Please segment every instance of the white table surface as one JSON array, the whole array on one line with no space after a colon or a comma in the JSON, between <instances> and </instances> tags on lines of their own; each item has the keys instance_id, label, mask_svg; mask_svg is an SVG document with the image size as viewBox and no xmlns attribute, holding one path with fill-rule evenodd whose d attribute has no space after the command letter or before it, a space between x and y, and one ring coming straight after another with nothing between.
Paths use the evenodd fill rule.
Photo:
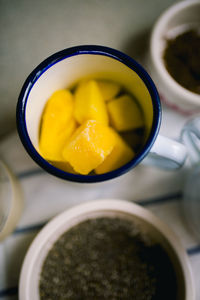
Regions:
<instances>
[{"instance_id":1,"label":"white table surface","mask_svg":"<svg viewBox=\"0 0 200 300\"><path fill-rule=\"evenodd\" d=\"M79 0L75 1L71 0L37 0L33 1L19 0L0 0L0 64L1 68L0 93L0 137L15 127L15 108L18 94L25 79L35 66L52 53L71 46L83 44L99 44L109 46L120 50L142 61L142 55L148 52L147 38L153 24L162 11L176 1L168 0L163 1L157 0L146 1L142 0ZM73 184L54 177L41 170L29 157L22 146L15 130L0 141L0 156L11 168L18 178L24 193L24 211L15 231L0 244L0 300L18 299L17 292L20 269L27 249L35 236L48 220L64 210L79 203L101 198L118 198L136 202L146 207L168 224L179 237L189 256L197 293L197 300L200 300L200 243L188 228L181 210L182 196L182 189L184 184L186 169L175 171L165 171L141 165L129 173L109 182L96 184ZM182 127L188 118L164 107L162 120L161 133L172 138L178 138Z\"/></svg>"}]
</instances>

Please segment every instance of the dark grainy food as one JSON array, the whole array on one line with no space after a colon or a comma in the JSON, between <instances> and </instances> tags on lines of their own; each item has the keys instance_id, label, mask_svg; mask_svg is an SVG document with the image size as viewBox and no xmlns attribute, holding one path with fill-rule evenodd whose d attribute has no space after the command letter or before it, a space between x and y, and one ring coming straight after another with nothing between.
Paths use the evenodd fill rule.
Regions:
<instances>
[{"instance_id":1,"label":"dark grainy food","mask_svg":"<svg viewBox=\"0 0 200 300\"><path fill-rule=\"evenodd\" d=\"M176 277L169 259L167 255L161 246L148 243L145 237L140 234L136 226L131 222L117 218L98 218L85 221L74 227L60 237L49 252L44 262L41 273L39 290L40 290L40 300L79 300L102 299L113 300L117 299L152 300L160 299L176 300Z\"/></svg>"},{"instance_id":2,"label":"dark grainy food","mask_svg":"<svg viewBox=\"0 0 200 300\"><path fill-rule=\"evenodd\" d=\"M167 41L167 45L163 56L167 70L176 81L184 87L189 90L195 93L200 94L200 36L199 31L195 30L196 29L191 29L179 35L175 38Z\"/></svg>"}]
</instances>

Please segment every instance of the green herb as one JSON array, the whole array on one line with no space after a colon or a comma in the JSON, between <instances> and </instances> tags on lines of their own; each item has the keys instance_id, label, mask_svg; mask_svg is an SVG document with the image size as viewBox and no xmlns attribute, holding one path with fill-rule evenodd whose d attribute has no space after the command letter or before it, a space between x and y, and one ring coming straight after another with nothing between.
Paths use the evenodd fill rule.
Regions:
<instances>
[{"instance_id":1,"label":"green herb","mask_svg":"<svg viewBox=\"0 0 200 300\"><path fill-rule=\"evenodd\" d=\"M192 29L179 35L175 38L167 41L167 45L163 56L167 70L176 81L181 85L187 89L195 93L200 94L200 36L197 30Z\"/></svg>"},{"instance_id":2,"label":"green herb","mask_svg":"<svg viewBox=\"0 0 200 300\"><path fill-rule=\"evenodd\" d=\"M149 300L156 299L163 300L167 299L176 300L176 277L171 263L167 255L161 246L150 243L139 231L137 227L132 222L117 218L98 218L85 221L74 227L60 237L49 252L44 262L41 273L40 282L40 299L49 300L91 300L97 299L101 300L105 299L110 300L120 299Z\"/></svg>"}]
</instances>

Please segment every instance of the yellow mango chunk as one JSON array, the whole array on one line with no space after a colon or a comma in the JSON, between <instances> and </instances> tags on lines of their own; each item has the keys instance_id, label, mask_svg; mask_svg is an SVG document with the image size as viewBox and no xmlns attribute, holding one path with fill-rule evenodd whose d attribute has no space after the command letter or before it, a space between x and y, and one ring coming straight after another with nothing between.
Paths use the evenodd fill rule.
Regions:
<instances>
[{"instance_id":1,"label":"yellow mango chunk","mask_svg":"<svg viewBox=\"0 0 200 300\"><path fill-rule=\"evenodd\" d=\"M77 126L75 119L73 119L74 101L72 94L67 90L60 90L55 92L47 102L42 116L41 125L41 130L39 140L39 148L40 152L44 158L48 160L59 161L62 159L62 148L71 135L75 130Z\"/></svg>"},{"instance_id":2,"label":"yellow mango chunk","mask_svg":"<svg viewBox=\"0 0 200 300\"><path fill-rule=\"evenodd\" d=\"M75 107L74 114L75 118L79 124L81 124L86 121L89 120L95 120L100 122L105 125L108 125L108 115L105 103L102 96L96 81L92 80L88 80L90 81L84 81L79 84L75 92Z\"/></svg>"},{"instance_id":3,"label":"yellow mango chunk","mask_svg":"<svg viewBox=\"0 0 200 300\"><path fill-rule=\"evenodd\" d=\"M116 97L119 92L120 92L121 86L118 84L117 83L105 80L97 80L97 83L104 100L104 101L108 101Z\"/></svg>"},{"instance_id":4,"label":"yellow mango chunk","mask_svg":"<svg viewBox=\"0 0 200 300\"><path fill-rule=\"evenodd\" d=\"M94 120L88 120L79 127L72 136L69 141L65 146L63 152L63 157L73 168L77 172L85 175L89 173L104 161L107 156L111 153L115 144L115 137L111 128L100 123Z\"/></svg>"},{"instance_id":5,"label":"yellow mango chunk","mask_svg":"<svg viewBox=\"0 0 200 300\"><path fill-rule=\"evenodd\" d=\"M124 165L128 162L133 158L135 154L134 152L126 142L122 139L118 133L113 130L113 133L115 137L116 141L115 145L112 151L107 157L95 170L96 174L101 174L109 172L119 168Z\"/></svg>"},{"instance_id":6,"label":"yellow mango chunk","mask_svg":"<svg viewBox=\"0 0 200 300\"><path fill-rule=\"evenodd\" d=\"M108 102L107 106L108 110L110 116L111 124L117 131L126 131L135 129L144 126L143 116L141 111L138 105L133 99L130 95L124 95L120 97Z\"/></svg>"},{"instance_id":7,"label":"yellow mango chunk","mask_svg":"<svg viewBox=\"0 0 200 300\"><path fill-rule=\"evenodd\" d=\"M62 160L62 151L65 144L69 138L77 128L77 124L75 120L71 119L66 125L66 127L57 132L50 134L45 135L44 133L42 138L41 136L40 143L40 151L43 157L48 160L58 161L58 162Z\"/></svg>"},{"instance_id":8,"label":"yellow mango chunk","mask_svg":"<svg viewBox=\"0 0 200 300\"><path fill-rule=\"evenodd\" d=\"M72 167L68 162L62 161L51 161L49 162L57 168L69 173L76 174L76 173Z\"/></svg>"}]
</instances>

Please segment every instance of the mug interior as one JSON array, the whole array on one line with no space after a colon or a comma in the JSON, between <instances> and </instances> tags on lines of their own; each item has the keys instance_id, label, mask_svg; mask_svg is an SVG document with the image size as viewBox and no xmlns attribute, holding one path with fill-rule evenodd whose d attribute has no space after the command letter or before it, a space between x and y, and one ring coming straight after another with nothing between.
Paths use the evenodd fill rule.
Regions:
<instances>
[{"instance_id":1,"label":"mug interior","mask_svg":"<svg viewBox=\"0 0 200 300\"><path fill-rule=\"evenodd\" d=\"M134 96L138 102L143 112L145 125L144 144L143 148L134 158L131 162L120 168L121 172L116 173L115 170L106 174L113 173L105 178L104 174L91 176L83 175L70 174L67 179L77 181L94 182L112 178L122 174L142 160L150 149L158 133L160 122L160 104L157 91L151 79L144 69L136 62L124 54L116 50L100 46L79 46L79 47L70 48L62 51L49 58L45 61L33 71L25 83L20 95L18 103L18 129L22 142L29 153L35 161L48 171L61 178L65 178L68 173L61 170L56 175L54 166L52 170L52 166L39 155L39 136L41 116L47 101L55 90L70 88L84 78L105 79L117 82L126 90ZM78 52L73 49L77 48L81 49L85 47L87 51ZM70 53L66 50L72 50Z\"/></svg>"},{"instance_id":2,"label":"mug interior","mask_svg":"<svg viewBox=\"0 0 200 300\"><path fill-rule=\"evenodd\" d=\"M38 150L39 134L41 116L45 105L50 96L57 90L67 88L72 86L84 78L93 78L106 79L117 82L123 86L127 90L133 94L138 101L144 114L146 134L145 133L146 140L148 137L152 128L153 116L153 107L151 97L146 86L137 73L129 68L121 62L107 56L90 54L83 54L81 55L72 56L58 62L45 71L39 78L33 86L29 95L26 107L26 115L25 115L28 134L34 147Z\"/></svg>"}]
</instances>

